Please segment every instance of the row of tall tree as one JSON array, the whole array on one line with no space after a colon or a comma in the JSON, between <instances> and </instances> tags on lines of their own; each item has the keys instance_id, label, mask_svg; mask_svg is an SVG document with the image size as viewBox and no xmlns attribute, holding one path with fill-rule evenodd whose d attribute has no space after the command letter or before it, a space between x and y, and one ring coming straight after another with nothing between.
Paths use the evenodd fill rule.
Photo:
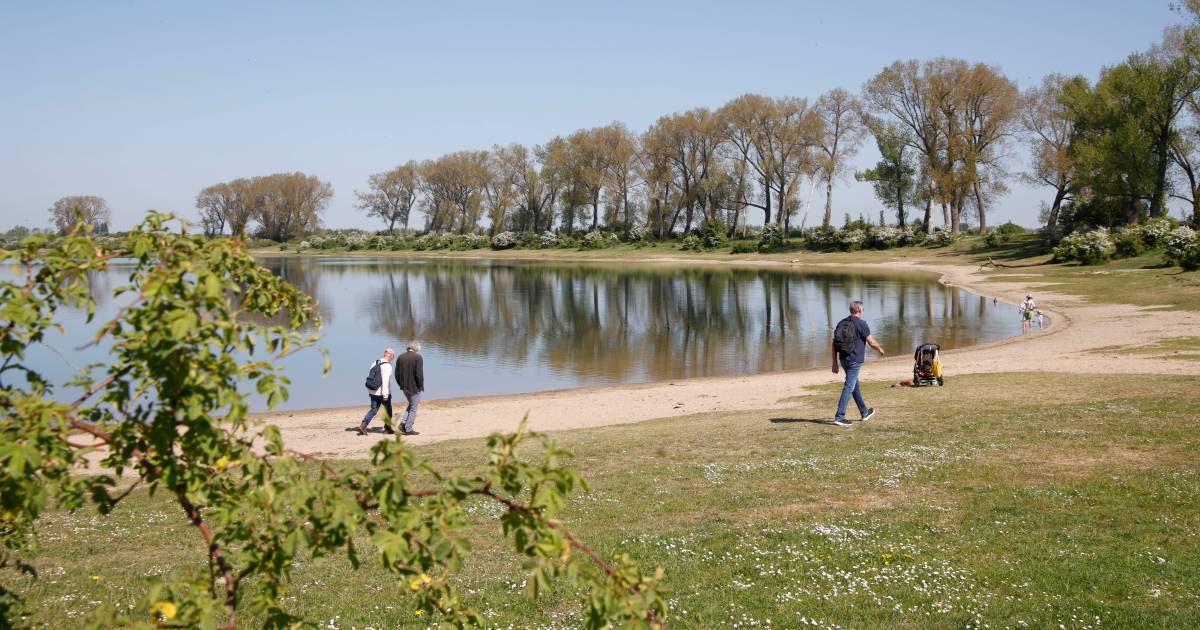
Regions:
<instances>
[{"instance_id":1,"label":"row of tall tree","mask_svg":"<svg viewBox=\"0 0 1200 630\"><path fill-rule=\"evenodd\" d=\"M406 225L414 208L424 215L427 230L473 231L486 219L492 233L502 230L593 229L603 226L624 230L643 225L660 236L691 229L704 219L719 218L733 228L745 224L747 213L756 208L763 213L763 222L789 223L801 209L800 194L807 182L810 205L814 186L824 181L826 196L825 224L832 213L832 187L861 142L863 125L856 98L839 88L810 104L806 99L745 94L715 111L703 107L662 117L640 135L618 122L573 133L530 148L520 144L493 147L490 151L460 151L422 162L410 162L369 178L367 192L358 192L359 206L389 226Z\"/></svg>"},{"instance_id":2,"label":"row of tall tree","mask_svg":"<svg viewBox=\"0 0 1200 630\"><path fill-rule=\"evenodd\" d=\"M868 81L860 97L838 87L815 100L745 94L714 110L698 108L661 117L640 135L618 122L573 133L530 148L519 144L493 147L491 151L461 151L419 163L414 161L368 178L368 191L358 193L359 206L389 226L406 225L414 208L424 215L427 230L474 231L486 220L492 234L501 230L585 229L646 227L661 237L680 230L687 232L706 219L721 219L733 232L745 224L749 214L760 211L763 223L828 226L834 214L833 185L848 174L848 164L868 135L873 135L885 159L896 162L892 171L884 164L858 174L860 179L873 181L884 202L896 208L898 222L906 223L905 203L915 199L926 206L922 225L929 231L935 204L941 205L943 223L956 230L969 209L985 228L988 203L1005 191L1002 146L1015 132L1023 102L1015 84L994 67L950 58L924 62L896 62ZM812 211L818 186L824 197L823 211Z\"/></svg>"}]
</instances>

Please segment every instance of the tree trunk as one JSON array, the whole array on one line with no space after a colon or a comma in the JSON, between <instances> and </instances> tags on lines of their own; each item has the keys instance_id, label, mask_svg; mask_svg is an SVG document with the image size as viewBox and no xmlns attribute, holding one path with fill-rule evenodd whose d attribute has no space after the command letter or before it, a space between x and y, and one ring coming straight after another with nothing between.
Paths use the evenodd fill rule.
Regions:
<instances>
[{"instance_id":1,"label":"tree trunk","mask_svg":"<svg viewBox=\"0 0 1200 630\"><path fill-rule=\"evenodd\" d=\"M984 205L982 195L977 181L973 183L973 189L979 217L979 230L981 234L987 232L987 225Z\"/></svg>"},{"instance_id":2,"label":"tree trunk","mask_svg":"<svg viewBox=\"0 0 1200 630\"><path fill-rule=\"evenodd\" d=\"M931 186L928 192L929 195L927 199L923 221L923 228L926 234L932 233L933 190Z\"/></svg>"},{"instance_id":3,"label":"tree trunk","mask_svg":"<svg viewBox=\"0 0 1200 630\"><path fill-rule=\"evenodd\" d=\"M765 196L764 213L764 227L771 222L771 190L768 179L764 178L763 181L763 187Z\"/></svg>"},{"instance_id":4,"label":"tree trunk","mask_svg":"<svg viewBox=\"0 0 1200 630\"><path fill-rule=\"evenodd\" d=\"M1057 189L1057 190L1047 218L1047 227L1052 228L1056 226L1061 205L1066 195L1066 190L1064 186Z\"/></svg>"},{"instance_id":5,"label":"tree trunk","mask_svg":"<svg viewBox=\"0 0 1200 630\"><path fill-rule=\"evenodd\" d=\"M1156 143L1155 151L1157 159L1154 188L1149 210L1149 217L1152 219L1163 215L1165 210L1166 180L1170 146L1168 134L1164 133Z\"/></svg>"},{"instance_id":6,"label":"tree trunk","mask_svg":"<svg viewBox=\"0 0 1200 630\"><path fill-rule=\"evenodd\" d=\"M591 225L591 231L596 231L598 224L598 210L599 190L598 187L592 195L593 217Z\"/></svg>"},{"instance_id":7,"label":"tree trunk","mask_svg":"<svg viewBox=\"0 0 1200 630\"><path fill-rule=\"evenodd\" d=\"M833 187L832 176L826 180L826 202L822 224L822 227L827 227L830 225L832 210L832 193Z\"/></svg>"}]
</instances>

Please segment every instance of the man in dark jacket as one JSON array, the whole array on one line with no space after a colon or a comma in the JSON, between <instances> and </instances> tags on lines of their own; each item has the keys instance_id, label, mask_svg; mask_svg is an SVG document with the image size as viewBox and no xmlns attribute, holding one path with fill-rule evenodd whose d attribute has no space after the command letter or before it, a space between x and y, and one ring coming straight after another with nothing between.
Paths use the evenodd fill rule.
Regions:
<instances>
[{"instance_id":1,"label":"man in dark jacket","mask_svg":"<svg viewBox=\"0 0 1200 630\"><path fill-rule=\"evenodd\" d=\"M407 347L407 351L397 359L394 372L396 381L407 399L407 407L402 417L400 433L404 435L418 435L413 429L413 425L424 388L423 359L420 353L421 346L419 342L412 342Z\"/></svg>"},{"instance_id":2,"label":"man in dark jacket","mask_svg":"<svg viewBox=\"0 0 1200 630\"><path fill-rule=\"evenodd\" d=\"M860 370L865 360L865 351L867 344L881 354L885 354L884 350L877 342L871 333L870 327L862 317L864 312L863 302L855 300L849 304L850 315L836 325L832 348L832 373L837 374L840 366L845 370L845 380L835 417L834 424L843 427L852 426L845 416L850 399L853 398L860 412L862 421L869 421L876 411L867 406L862 396L859 381ZM839 349L839 328L846 328L850 348Z\"/></svg>"}]
</instances>

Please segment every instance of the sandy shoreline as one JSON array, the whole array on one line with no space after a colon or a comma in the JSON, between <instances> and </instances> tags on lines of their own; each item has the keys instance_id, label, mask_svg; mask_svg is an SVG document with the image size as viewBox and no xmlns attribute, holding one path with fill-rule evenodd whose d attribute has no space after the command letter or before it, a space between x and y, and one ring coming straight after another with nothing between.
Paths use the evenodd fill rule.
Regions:
<instances>
[{"instance_id":1,"label":"sandy shoreline","mask_svg":"<svg viewBox=\"0 0 1200 630\"><path fill-rule=\"evenodd\" d=\"M1200 324L1200 314L1127 305L1089 304L1077 296L1041 291L1037 282L1021 282L1021 276L1003 276L1005 282L994 282L974 265L927 265L900 261L880 264L833 265L764 261L705 261L658 258L637 261L641 264L713 264L767 267L859 269L881 271L923 271L938 274L942 282L1015 305L1030 291L1055 324L1047 330L944 353L948 385L960 374L1030 370L1078 373L1155 373L1200 375L1200 361L1165 361L1150 354L1118 355L1109 350L1115 345L1138 346L1169 338ZM644 384L596 387L524 394L423 401L415 428L421 435L402 438L413 445L484 436L497 431L512 431L527 412L531 430L552 431L622 424L708 412L754 409L785 409L796 405L783 400L809 394L808 387L841 381L826 368L764 374L686 379ZM278 425L289 448L327 458L352 459L365 457L375 441L386 437L378 420L368 437L357 436L352 430L365 412L365 406L256 414L259 419ZM869 358L862 377L867 381L900 380L911 377L911 349L890 349L888 358ZM886 410L886 400L871 402ZM599 263L623 261L588 260Z\"/></svg>"}]
</instances>

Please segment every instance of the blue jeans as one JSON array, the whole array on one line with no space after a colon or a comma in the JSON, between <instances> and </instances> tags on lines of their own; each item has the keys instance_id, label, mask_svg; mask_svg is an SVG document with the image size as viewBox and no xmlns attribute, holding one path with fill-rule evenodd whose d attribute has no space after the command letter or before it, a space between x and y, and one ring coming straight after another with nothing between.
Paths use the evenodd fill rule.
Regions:
<instances>
[{"instance_id":1,"label":"blue jeans","mask_svg":"<svg viewBox=\"0 0 1200 630\"><path fill-rule=\"evenodd\" d=\"M369 424L376 414L381 406L385 408L389 421L393 415L391 400L390 398L385 399L381 396L369 395L371 404L371 407L362 420L362 425L365 426Z\"/></svg>"},{"instance_id":2,"label":"blue jeans","mask_svg":"<svg viewBox=\"0 0 1200 630\"><path fill-rule=\"evenodd\" d=\"M412 431L421 397L421 392L413 392L415 393L404 392L408 405L402 418L402 427L403 431L408 432Z\"/></svg>"},{"instance_id":3,"label":"blue jeans","mask_svg":"<svg viewBox=\"0 0 1200 630\"><path fill-rule=\"evenodd\" d=\"M861 415L865 415L868 408L862 397L859 382L859 374L863 363L850 362L845 359L839 359L841 366L845 373L845 381L839 401L835 418L837 420L844 420L849 401L852 395Z\"/></svg>"}]
</instances>

